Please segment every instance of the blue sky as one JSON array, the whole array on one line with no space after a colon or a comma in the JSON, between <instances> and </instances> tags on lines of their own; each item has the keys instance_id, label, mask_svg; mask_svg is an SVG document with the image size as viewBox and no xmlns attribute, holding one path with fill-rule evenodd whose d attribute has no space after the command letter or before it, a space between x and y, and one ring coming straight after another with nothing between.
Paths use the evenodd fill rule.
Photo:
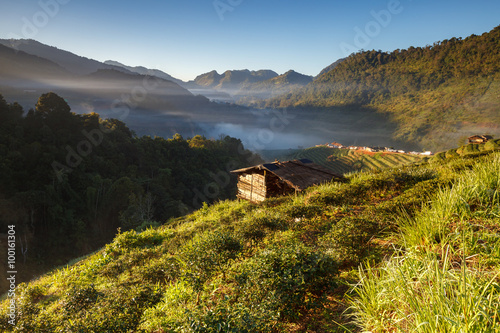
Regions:
<instances>
[{"instance_id":1,"label":"blue sky","mask_svg":"<svg viewBox=\"0 0 500 333\"><path fill-rule=\"evenodd\" d=\"M310 75L316 75L325 67L354 50L365 49L380 49L386 51L413 46L423 46L444 39L485 33L500 24L500 0L455 1L405 0L368 1L304 0L295 1L285 0L145 0L138 1L122 0L0 0L0 38L30 38L98 61L115 60L134 66L140 65L160 69L183 80L191 80L196 76L214 69L221 73L228 69L271 69L281 74L291 69Z\"/></svg>"}]
</instances>

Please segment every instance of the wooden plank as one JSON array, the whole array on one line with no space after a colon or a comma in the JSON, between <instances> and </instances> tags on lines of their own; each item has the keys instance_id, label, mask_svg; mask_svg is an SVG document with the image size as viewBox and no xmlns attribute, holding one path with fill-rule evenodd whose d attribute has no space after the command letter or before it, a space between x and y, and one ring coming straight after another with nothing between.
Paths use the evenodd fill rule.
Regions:
<instances>
[{"instance_id":1,"label":"wooden plank","mask_svg":"<svg viewBox=\"0 0 500 333\"><path fill-rule=\"evenodd\" d=\"M267 191L266 192L266 187L265 176L258 174L240 174L239 179L238 186L238 192L237 197L239 198L248 200L252 202L261 202L265 200Z\"/></svg>"}]
</instances>

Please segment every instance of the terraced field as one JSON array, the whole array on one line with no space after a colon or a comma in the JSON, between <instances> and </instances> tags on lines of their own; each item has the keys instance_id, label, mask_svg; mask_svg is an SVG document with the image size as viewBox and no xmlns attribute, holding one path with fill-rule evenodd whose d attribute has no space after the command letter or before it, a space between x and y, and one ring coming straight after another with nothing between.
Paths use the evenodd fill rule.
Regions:
<instances>
[{"instance_id":1,"label":"terraced field","mask_svg":"<svg viewBox=\"0 0 500 333\"><path fill-rule=\"evenodd\" d=\"M295 151L287 155L283 155L277 158L281 160L289 160L306 158L333 171L343 174L355 171L376 170L380 170L420 161L422 158L418 156L405 154L379 152L381 153L374 153L344 149L334 149L323 147L314 147L298 151Z\"/></svg>"}]
</instances>

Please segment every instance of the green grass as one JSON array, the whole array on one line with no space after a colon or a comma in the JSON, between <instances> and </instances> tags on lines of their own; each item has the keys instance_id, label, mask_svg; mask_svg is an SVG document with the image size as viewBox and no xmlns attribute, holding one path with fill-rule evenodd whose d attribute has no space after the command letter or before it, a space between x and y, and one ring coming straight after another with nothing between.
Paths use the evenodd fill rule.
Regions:
<instances>
[{"instance_id":1,"label":"green grass","mask_svg":"<svg viewBox=\"0 0 500 333\"><path fill-rule=\"evenodd\" d=\"M400 228L397 245L400 250L387 262L379 266L360 269L360 283L355 289L358 297L353 297L352 306L355 320L364 330L387 332L500 332L500 255L500 241L498 237L500 214L500 154L493 154L480 163L458 160L451 164L454 169L465 170L450 188L443 188L438 191L431 202L425 205L415 217L403 216L399 222Z\"/></svg>"},{"instance_id":2,"label":"green grass","mask_svg":"<svg viewBox=\"0 0 500 333\"><path fill-rule=\"evenodd\" d=\"M390 332L495 332L498 328L500 243L497 236L500 231L499 154L493 153L435 163L427 162L347 175L347 183L332 183L310 188L300 195L268 199L259 205L241 201L223 201L171 221L160 227L122 233L97 253L26 284L20 284L16 291L17 320L15 326L8 325L8 299L0 303L0 330L8 332L357 332L365 331ZM367 162L386 161L385 156L374 155Z\"/></svg>"}]
</instances>

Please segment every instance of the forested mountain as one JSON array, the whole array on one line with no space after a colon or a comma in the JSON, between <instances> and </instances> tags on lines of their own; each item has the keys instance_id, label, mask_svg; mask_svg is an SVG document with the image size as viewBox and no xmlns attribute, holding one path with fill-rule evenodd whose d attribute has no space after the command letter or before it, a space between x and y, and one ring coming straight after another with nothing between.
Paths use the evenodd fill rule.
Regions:
<instances>
[{"instance_id":1,"label":"forested mountain","mask_svg":"<svg viewBox=\"0 0 500 333\"><path fill-rule=\"evenodd\" d=\"M435 43L426 47L411 47L405 50L396 50L390 53L378 51L363 51L350 56L331 70L321 75L306 87L296 92L271 99L262 105L267 107L334 108L339 106L352 105L364 106L373 108L378 112L388 114L398 127L395 137L415 142L419 142L429 148L442 148L456 146L457 141L477 132L487 132L491 134L500 134L500 119L498 95L500 91L500 26L480 36L473 35L465 39L455 38Z\"/></svg>"},{"instance_id":2,"label":"forested mountain","mask_svg":"<svg viewBox=\"0 0 500 333\"><path fill-rule=\"evenodd\" d=\"M234 93L234 98L241 104L249 105L256 104L257 101L289 93L294 90L301 88L312 82L313 78L309 76L298 73L292 70L291 70L283 74L264 81L253 83L244 83L238 91Z\"/></svg>"},{"instance_id":3,"label":"forested mountain","mask_svg":"<svg viewBox=\"0 0 500 333\"><path fill-rule=\"evenodd\" d=\"M28 110L27 115L18 103L9 104L0 96L0 222L2 230L7 230L7 225L16 225L17 235L29 249L24 258L19 257L20 262L44 268L80 255L88 253L111 239L119 227L123 230L136 228L143 224L161 223L201 206L203 202L234 197L235 179L229 176L230 169L246 166L260 161L251 153L242 149L241 141L227 136L214 141L198 136L185 140L179 134L170 139L146 136L138 137L121 121L114 119L102 119L95 113L79 115L71 112L70 107L63 98L53 93L40 96L35 109ZM25 268L24 273L33 271Z\"/></svg>"},{"instance_id":4,"label":"forested mountain","mask_svg":"<svg viewBox=\"0 0 500 333\"><path fill-rule=\"evenodd\" d=\"M200 95L196 96L176 83L159 77L152 73L145 75L134 73L123 68L100 63L32 41L14 46L31 50L31 45L37 50L46 50L45 54L59 60L63 59L68 69L53 61L15 49L0 45L0 93L9 100L16 101L27 109L33 106L41 94L47 91L53 91L64 97L72 106L73 111L77 113L97 112L104 117L119 118L140 135L156 135L170 137L177 133L187 136L203 135L214 136L211 129L213 124L235 116L235 112L240 111L238 119L249 122L247 116L241 114L247 109L235 106L221 105L211 102L205 97ZM16 40L7 40L13 43Z\"/></svg>"},{"instance_id":5,"label":"forested mountain","mask_svg":"<svg viewBox=\"0 0 500 333\"><path fill-rule=\"evenodd\" d=\"M342 62L347 58L341 58L330 65L324 68L317 76L318 77L324 74L329 72L334 69Z\"/></svg>"},{"instance_id":6,"label":"forested mountain","mask_svg":"<svg viewBox=\"0 0 500 333\"><path fill-rule=\"evenodd\" d=\"M194 79L194 83L199 86L218 90L222 90L229 93L239 90L243 84L265 81L279 75L276 72L268 70L251 71L249 70L228 70L221 75L214 71L200 75Z\"/></svg>"},{"instance_id":7,"label":"forested mountain","mask_svg":"<svg viewBox=\"0 0 500 333\"><path fill-rule=\"evenodd\" d=\"M190 89L196 89L202 94L208 97L215 95L214 92L220 92L229 94L234 102L243 105L251 105L261 100L266 99L290 92L295 89L303 87L312 81L312 77L298 73L292 70L280 75L273 71L267 70L252 71L246 70L232 70L219 75L217 71L213 71L198 76L195 80L188 83Z\"/></svg>"}]
</instances>

